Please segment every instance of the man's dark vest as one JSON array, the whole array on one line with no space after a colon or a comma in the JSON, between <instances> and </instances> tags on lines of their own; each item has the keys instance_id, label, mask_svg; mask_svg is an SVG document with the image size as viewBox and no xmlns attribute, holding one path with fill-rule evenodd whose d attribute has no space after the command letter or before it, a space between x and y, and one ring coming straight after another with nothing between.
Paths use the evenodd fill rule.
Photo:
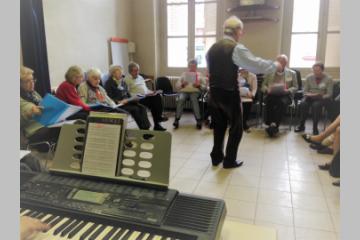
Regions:
<instances>
[{"instance_id":1,"label":"man's dark vest","mask_svg":"<svg viewBox=\"0 0 360 240\"><path fill-rule=\"evenodd\" d=\"M229 39L222 39L213 45L209 50L207 54L207 60L210 77L209 75L209 82L210 88L219 88L231 91L238 90L238 84L237 80L238 72L238 67L233 62L232 57L233 51L237 43Z\"/></svg>"}]
</instances>

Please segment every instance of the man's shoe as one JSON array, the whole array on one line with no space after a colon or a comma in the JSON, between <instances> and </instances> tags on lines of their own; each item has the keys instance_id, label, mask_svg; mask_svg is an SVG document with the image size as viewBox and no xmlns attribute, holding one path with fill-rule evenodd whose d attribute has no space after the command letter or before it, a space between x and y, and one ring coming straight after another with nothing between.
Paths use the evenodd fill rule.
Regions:
<instances>
[{"instance_id":1,"label":"man's shoe","mask_svg":"<svg viewBox=\"0 0 360 240\"><path fill-rule=\"evenodd\" d=\"M216 161L212 160L212 166L216 167L217 166L222 162L222 160L220 161Z\"/></svg>"},{"instance_id":2,"label":"man's shoe","mask_svg":"<svg viewBox=\"0 0 360 240\"><path fill-rule=\"evenodd\" d=\"M337 181L332 183L332 185L339 187L340 187L340 180Z\"/></svg>"},{"instance_id":3,"label":"man's shoe","mask_svg":"<svg viewBox=\"0 0 360 240\"><path fill-rule=\"evenodd\" d=\"M330 168L330 164L328 163L322 165L318 165L319 169L324 170L329 170Z\"/></svg>"},{"instance_id":4,"label":"man's shoe","mask_svg":"<svg viewBox=\"0 0 360 240\"><path fill-rule=\"evenodd\" d=\"M319 143L313 143L309 145L309 147L315 150L319 150L324 148L327 147Z\"/></svg>"},{"instance_id":5,"label":"man's shoe","mask_svg":"<svg viewBox=\"0 0 360 240\"><path fill-rule=\"evenodd\" d=\"M177 120L175 120L173 124L175 130L176 129L179 127L179 121Z\"/></svg>"},{"instance_id":6,"label":"man's shoe","mask_svg":"<svg viewBox=\"0 0 360 240\"><path fill-rule=\"evenodd\" d=\"M301 132L305 131L305 126L304 125L300 125L296 127L294 131L297 132Z\"/></svg>"},{"instance_id":7,"label":"man's shoe","mask_svg":"<svg viewBox=\"0 0 360 240\"><path fill-rule=\"evenodd\" d=\"M320 154L327 154L332 155L333 153L333 149L326 147L323 148L316 151Z\"/></svg>"},{"instance_id":8,"label":"man's shoe","mask_svg":"<svg viewBox=\"0 0 360 240\"><path fill-rule=\"evenodd\" d=\"M265 130L269 137L273 137L273 132L271 128L273 127L267 127Z\"/></svg>"},{"instance_id":9,"label":"man's shoe","mask_svg":"<svg viewBox=\"0 0 360 240\"><path fill-rule=\"evenodd\" d=\"M160 119L160 122L163 122L168 121L168 117L164 116L163 115Z\"/></svg>"},{"instance_id":10,"label":"man's shoe","mask_svg":"<svg viewBox=\"0 0 360 240\"><path fill-rule=\"evenodd\" d=\"M200 130L202 129L202 125L201 121L197 121L196 128Z\"/></svg>"},{"instance_id":11,"label":"man's shoe","mask_svg":"<svg viewBox=\"0 0 360 240\"><path fill-rule=\"evenodd\" d=\"M156 124L154 127L154 130L157 131L166 131L166 128L163 128L160 124Z\"/></svg>"},{"instance_id":12,"label":"man's shoe","mask_svg":"<svg viewBox=\"0 0 360 240\"><path fill-rule=\"evenodd\" d=\"M236 160L234 163L228 164L224 163L223 166L224 169L228 169L235 168L239 167L243 165L243 161L237 162Z\"/></svg>"}]
</instances>

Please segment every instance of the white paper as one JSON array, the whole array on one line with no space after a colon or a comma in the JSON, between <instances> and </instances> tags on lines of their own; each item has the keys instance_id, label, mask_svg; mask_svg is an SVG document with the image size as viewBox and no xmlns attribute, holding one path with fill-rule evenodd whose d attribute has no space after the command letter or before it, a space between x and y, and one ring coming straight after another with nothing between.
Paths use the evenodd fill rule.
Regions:
<instances>
[{"instance_id":1,"label":"white paper","mask_svg":"<svg viewBox=\"0 0 360 240\"><path fill-rule=\"evenodd\" d=\"M32 152L31 151L25 150L20 150L20 159L21 159L28 154Z\"/></svg>"},{"instance_id":2,"label":"white paper","mask_svg":"<svg viewBox=\"0 0 360 240\"><path fill-rule=\"evenodd\" d=\"M90 122L88 127L82 167L82 172L88 174L100 176L115 176L119 147L120 136L122 125L116 124L110 124L98 123Z\"/></svg>"}]
</instances>

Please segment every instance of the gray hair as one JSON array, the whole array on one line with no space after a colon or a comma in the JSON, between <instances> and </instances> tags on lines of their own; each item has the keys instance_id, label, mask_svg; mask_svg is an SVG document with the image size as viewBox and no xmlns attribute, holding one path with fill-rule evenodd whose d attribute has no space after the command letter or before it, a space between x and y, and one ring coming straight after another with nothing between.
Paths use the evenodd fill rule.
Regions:
<instances>
[{"instance_id":1,"label":"gray hair","mask_svg":"<svg viewBox=\"0 0 360 240\"><path fill-rule=\"evenodd\" d=\"M116 70L117 71L118 70L122 72L122 67L119 65L111 65L109 69L109 73L112 77Z\"/></svg>"},{"instance_id":2,"label":"gray hair","mask_svg":"<svg viewBox=\"0 0 360 240\"><path fill-rule=\"evenodd\" d=\"M138 64L134 62L130 62L128 66L128 72L131 73L132 69L136 67L136 68L140 69L139 64Z\"/></svg>"},{"instance_id":3,"label":"gray hair","mask_svg":"<svg viewBox=\"0 0 360 240\"><path fill-rule=\"evenodd\" d=\"M93 76L95 76L101 78L101 73L100 69L96 68L90 68L86 73L86 75L87 79L88 79Z\"/></svg>"},{"instance_id":4,"label":"gray hair","mask_svg":"<svg viewBox=\"0 0 360 240\"><path fill-rule=\"evenodd\" d=\"M31 69L27 67L23 66L21 66L20 69L20 80L24 80L28 75L32 75L34 71Z\"/></svg>"},{"instance_id":5,"label":"gray hair","mask_svg":"<svg viewBox=\"0 0 360 240\"><path fill-rule=\"evenodd\" d=\"M238 29L238 28L242 30L244 27L243 23L239 18L235 16L232 16L225 20L223 27L224 29L224 34L227 35L233 35L236 29Z\"/></svg>"},{"instance_id":6,"label":"gray hair","mask_svg":"<svg viewBox=\"0 0 360 240\"><path fill-rule=\"evenodd\" d=\"M190 59L188 62L188 66L190 66L190 64L195 64L197 67L198 63L196 59Z\"/></svg>"}]
</instances>

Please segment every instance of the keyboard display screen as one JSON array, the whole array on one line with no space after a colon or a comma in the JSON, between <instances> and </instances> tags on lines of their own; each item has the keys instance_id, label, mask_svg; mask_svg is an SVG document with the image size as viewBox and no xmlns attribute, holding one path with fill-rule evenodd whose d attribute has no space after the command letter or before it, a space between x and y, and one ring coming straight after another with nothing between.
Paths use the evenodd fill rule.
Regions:
<instances>
[{"instance_id":1,"label":"keyboard display screen","mask_svg":"<svg viewBox=\"0 0 360 240\"><path fill-rule=\"evenodd\" d=\"M109 194L107 193L102 193L90 191L83 190L79 190L73 195L72 199L75 200L83 201L88 202L99 204L101 204L105 201Z\"/></svg>"}]
</instances>

